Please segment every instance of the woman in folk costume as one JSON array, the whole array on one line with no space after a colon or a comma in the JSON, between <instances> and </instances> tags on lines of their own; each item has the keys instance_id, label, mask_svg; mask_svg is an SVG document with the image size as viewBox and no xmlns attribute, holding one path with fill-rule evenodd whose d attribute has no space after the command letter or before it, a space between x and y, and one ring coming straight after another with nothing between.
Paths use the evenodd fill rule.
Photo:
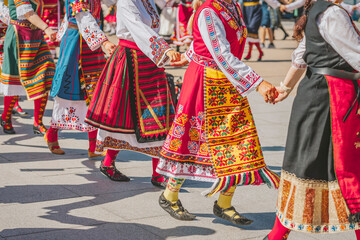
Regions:
<instances>
[{"instance_id":1,"label":"woman in folk costume","mask_svg":"<svg viewBox=\"0 0 360 240\"><path fill-rule=\"evenodd\" d=\"M47 44L43 36L43 32L50 37L51 42L56 40L56 33L44 22L41 19L43 11L43 0L9 0L10 24L6 32L4 48L4 57L0 82L0 91L5 95L4 100L4 112L1 120L1 124L5 133L14 134L15 132L12 126L11 119L12 111L15 103L20 95L26 95L29 100L34 100L34 122L33 129L35 134L45 134L46 129L42 122L42 120L54 74L55 67Z\"/></svg>"},{"instance_id":2,"label":"woman in folk costume","mask_svg":"<svg viewBox=\"0 0 360 240\"><path fill-rule=\"evenodd\" d=\"M299 80L307 68L306 75L299 85L297 95L294 101L289 127L277 204L277 216L273 230L265 239L275 240L286 239L291 230L307 233L337 233L355 229L357 239L360 239L360 101L360 33L345 10L336 4L322 0L313 3L307 0L305 6L305 14L295 25L294 37L302 41L292 55L293 63L286 76L285 80L278 89L279 95L275 102L285 99Z\"/></svg>"},{"instance_id":3,"label":"woman in folk costume","mask_svg":"<svg viewBox=\"0 0 360 240\"><path fill-rule=\"evenodd\" d=\"M45 1L44 2L44 8L43 21L47 23L51 29L58 31L59 27L60 13L60 5L59 0L47 0ZM49 37L45 35L45 38L49 46L52 55L54 59L56 55L56 47L60 44L57 42L53 42L49 41Z\"/></svg>"},{"instance_id":4,"label":"woman in folk costume","mask_svg":"<svg viewBox=\"0 0 360 240\"><path fill-rule=\"evenodd\" d=\"M65 5L66 13L63 24L59 32L58 37L61 41L60 48L60 54L51 91L50 96L55 97L51 125L45 137L51 152L55 154L64 154L58 143L58 129L70 129L77 130L88 133L89 141L89 146L88 153L89 157L94 157L99 156L95 152L97 129L89 125L84 122L87 110L87 106L90 100L99 77L105 65L106 61L101 46L111 52L115 45L108 41L106 35L102 32L98 23L100 18L101 4L100 0L66 0Z\"/></svg>"},{"instance_id":5,"label":"woman in folk costume","mask_svg":"<svg viewBox=\"0 0 360 240\"><path fill-rule=\"evenodd\" d=\"M262 50L261 51L259 36L259 28L261 24L262 20L263 13L262 6L259 0L244 0L243 3L243 12L245 24L248 30L248 36L247 40L249 44L249 50L247 56L243 59L248 60L252 57L251 56L253 47L253 45L255 45L259 52L259 56L257 60L257 61L261 61L264 54ZM272 7L275 8L279 6L281 6L280 5L277 0L265 0L264 4L268 4Z\"/></svg>"},{"instance_id":6,"label":"woman in folk costume","mask_svg":"<svg viewBox=\"0 0 360 240\"><path fill-rule=\"evenodd\" d=\"M175 26L174 36L172 38L174 44L180 46L185 44L190 45L191 42L193 37L192 37L191 33L188 32L187 27L190 18L193 12L192 4L193 0L180 0L180 3L178 4L177 11Z\"/></svg>"},{"instance_id":7,"label":"woman in folk costume","mask_svg":"<svg viewBox=\"0 0 360 240\"><path fill-rule=\"evenodd\" d=\"M163 186L165 179L154 171L158 162L158 155L164 140L173 121L175 109L163 67L169 60L174 61L180 60L180 54L171 49L165 41L158 35L159 27L159 17L153 0L118 0L117 5L117 36L120 40L118 46L106 64L94 93L86 118L86 122L100 129L98 134L97 151L102 152L107 149L106 156L100 167L101 172L114 181L129 181L129 178L116 169L115 160L118 153L121 149L139 152L153 157L153 174L152 183L157 186Z\"/></svg>"},{"instance_id":8,"label":"woman in folk costume","mask_svg":"<svg viewBox=\"0 0 360 240\"><path fill-rule=\"evenodd\" d=\"M237 185L255 185L266 184L273 187L278 187L279 177L268 169L265 163L251 110L246 96L256 88L264 97L265 101L272 103L277 93L275 87L265 81L248 66L240 61L246 41L247 32L239 5L230 0L206 0L195 13L193 28L194 42L186 54L191 61L186 72L174 122L168 136L160 153L160 160L157 168L158 172L170 177L166 190L160 197L159 202L161 207L173 217L180 220L192 220L196 217L183 208L178 197L178 193L185 179L213 182L212 188L203 193L209 197L220 191L219 200L215 201L213 211L215 215L236 224L243 225L249 225L252 221L240 215L231 205L232 196Z\"/></svg>"}]
</instances>

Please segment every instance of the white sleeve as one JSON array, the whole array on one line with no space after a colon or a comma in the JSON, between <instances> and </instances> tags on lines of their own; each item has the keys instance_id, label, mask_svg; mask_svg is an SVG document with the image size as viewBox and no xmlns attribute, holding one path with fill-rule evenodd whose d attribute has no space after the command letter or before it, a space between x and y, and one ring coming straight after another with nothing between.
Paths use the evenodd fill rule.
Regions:
<instances>
[{"instance_id":1,"label":"white sleeve","mask_svg":"<svg viewBox=\"0 0 360 240\"><path fill-rule=\"evenodd\" d=\"M352 14L353 13L353 9L352 9L354 5L347 4L343 2L340 4L342 8L343 7L349 14Z\"/></svg>"},{"instance_id":2,"label":"white sleeve","mask_svg":"<svg viewBox=\"0 0 360 240\"><path fill-rule=\"evenodd\" d=\"M23 20L26 19L24 15L27 13L34 11L31 5L32 4L26 3L21 4L20 6L16 7L16 11L17 17L19 20Z\"/></svg>"},{"instance_id":3,"label":"white sleeve","mask_svg":"<svg viewBox=\"0 0 360 240\"><path fill-rule=\"evenodd\" d=\"M193 42L191 42L191 44L187 51L185 53L185 58L186 58L188 62L191 62L192 61L191 54L192 53L194 52L193 46Z\"/></svg>"},{"instance_id":4,"label":"white sleeve","mask_svg":"<svg viewBox=\"0 0 360 240\"><path fill-rule=\"evenodd\" d=\"M166 54L168 51L172 50L163 38L158 35L152 28L144 23L141 19L141 13L135 4L130 0L127 1L123 0L119 0L117 6L117 10L121 15L121 20L124 24L129 32L134 41L141 51L148 57L159 67L163 67L169 60Z\"/></svg>"},{"instance_id":5,"label":"white sleeve","mask_svg":"<svg viewBox=\"0 0 360 240\"><path fill-rule=\"evenodd\" d=\"M299 8L305 5L305 1L307 0L296 0L296 1L291 3L287 5L285 5L286 7L286 11L288 11L289 12Z\"/></svg>"},{"instance_id":6,"label":"white sleeve","mask_svg":"<svg viewBox=\"0 0 360 240\"><path fill-rule=\"evenodd\" d=\"M100 48L102 43L107 40L107 38L105 34L100 28L100 27L95 19L88 10L83 12L77 12L75 16L78 27L81 34L83 38L86 42L90 49L93 51L99 48Z\"/></svg>"},{"instance_id":7,"label":"white sleeve","mask_svg":"<svg viewBox=\"0 0 360 240\"><path fill-rule=\"evenodd\" d=\"M307 65L303 58L304 53L305 53L306 48L305 41L306 43L306 38L304 35L304 37L299 44L297 48L293 51L292 56L292 66L298 69L305 68L307 67Z\"/></svg>"},{"instance_id":8,"label":"white sleeve","mask_svg":"<svg viewBox=\"0 0 360 240\"><path fill-rule=\"evenodd\" d=\"M205 8L200 12L198 20L198 24L201 36L210 53L220 69L243 97L247 96L250 92L256 88L263 80L259 75L255 73L252 69L239 59L232 54L230 50L230 44L226 38L226 32L222 22L212 9Z\"/></svg>"},{"instance_id":9,"label":"white sleeve","mask_svg":"<svg viewBox=\"0 0 360 240\"><path fill-rule=\"evenodd\" d=\"M327 9L323 14L321 14L317 20L317 24L319 28L319 32L326 42L330 44L333 48L348 64L352 66L355 70L360 71L360 35L356 31L347 12L341 8L337 6L332 6Z\"/></svg>"},{"instance_id":10,"label":"white sleeve","mask_svg":"<svg viewBox=\"0 0 360 240\"><path fill-rule=\"evenodd\" d=\"M278 8L279 6L280 8L280 4L279 1L275 0L264 0L266 3L274 9Z\"/></svg>"},{"instance_id":11,"label":"white sleeve","mask_svg":"<svg viewBox=\"0 0 360 240\"><path fill-rule=\"evenodd\" d=\"M0 0L0 22L1 20L4 24L9 25L10 23L9 9L8 8L4 3L4 0Z\"/></svg>"},{"instance_id":12,"label":"white sleeve","mask_svg":"<svg viewBox=\"0 0 360 240\"><path fill-rule=\"evenodd\" d=\"M59 29L56 36L56 39L60 42L65 33L68 28L69 23L68 20L67 13L65 13L63 20Z\"/></svg>"},{"instance_id":13,"label":"white sleeve","mask_svg":"<svg viewBox=\"0 0 360 240\"><path fill-rule=\"evenodd\" d=\"M116 0L102 0L102 4L103 3L108 7L110 7L116 4Z\"/></svg>"}]
</instances>

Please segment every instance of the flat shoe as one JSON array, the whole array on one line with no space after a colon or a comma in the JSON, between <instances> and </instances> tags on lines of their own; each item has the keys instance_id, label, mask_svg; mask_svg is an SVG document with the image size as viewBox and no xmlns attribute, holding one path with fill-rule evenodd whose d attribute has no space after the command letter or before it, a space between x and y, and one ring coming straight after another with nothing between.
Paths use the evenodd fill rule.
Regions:
<instances>
[{"instance_id":1,"label":"flat shoe","mask_svg":"<svg viewBox=\"0 0 360 240\"><path fill-rule=\"evenodd\" d=\"M179 199L176 203L172 203L172 202L167 200L164 195L164 191L159 198L159 205L174 218L178 220L187 221L191 221L195 219L196 217L195 215L191 214L185 209L183 207ZM176 205L178 208L179 209L175 210L171 207L175 207Z\"/></svg>"},{"instance_id":2,"label":"flat shoe","mask_svg":"<svg viewBox=\"0 0 360 240\"><path fill-rule=\"evenodd\" d=\"M49 142L46 134L45 133L44 138L45 140L51 153L59 155L62 155L66 153L59 147L59 145L58 141L53 142ZM58 148L55 148L56 147Z\"/></svg>"},{"instance_id":3,"label":"flat shoe","mask_svg":"<svg viewBox=\"0 0 360 240\"><path fill-rule=\"evenodd\" d=\"M167 179L164 175L160 175L156 177L152 176L151 182L154 186L165 189L167 185L168 181L168 177ZM157 180L160 178L162 178L163 176L164 180L164 181L161 182Z\"/></svg>"},{"instance_id":4,"label":"flat shoe","mask_svg":"<svg viewBox=\"0 0 360 240\"><path fill-rule=\"evenodd\" d=\"M34 126L33 124L33 133L36 134L41 135L45 135L47 130L47 128L42 124L37 125L39 126Z\"/></svg>"},{"instance_id":5,"label":"flat shoe","mask_svg":"<svg viewBox=\"0 0 360 240\"><path fill-rule=\"evenodd\" d=\"M16 134L16 133L13 127L9 129L6 129L5 126L6 124L10 124L11 122L11 120L7 121L5 121L1 119L1 122L0 123L3 129L3 132L6 134Z\"/></svg>"},{"instance_id":6,"label":"flat shoe","mask_svg":"<svg viewBox=\"0 0 360 240\"><path fill-rule=\"evenodd\" d=\"M105 151L100 154L94 153L96 152L90 152L92 151L88 150L88 157L91 158L101 157L106 155L106 151Z\"/></svg>"},{"instance_id":7,"label":"flat shoe","mask_svg":"<svg viewBox=\"0 0 360 240\"><path fill-rule=\"evenodd\" d=\"M213 212L215 216L216 216L237 225L249 225L254 221L249 219L248 219L237 212L234 207L232 207L225 209L221 208L217 203L217 201L215 201L214 204ZM232 210L236 212L231 216L230 216L224 213L227 211L228 211ZM234 218L238 216L240 217L236 218Z\"/></svg>"},{"instance_id":8,"label":"flat shoe","mask_svg":"<svg viewBox=\"0 0 360 240\"><path fill-rule=\"evenodd\" d=\"M110 180L115 181L119 181L126 182L130 181L130 178L125 175L118 170L115 166L108 167L101 163L100 168L100 172L102 173L110 179ZM109 170L113 170L112 175L107 171Z\"/></svg>"},{"instance_id":9,"label":"flat shoe","mask_svg":"<svg viewBox=\"0 0 360 240\"><path fill-rule=\"evenodd\" d=\"M19 106L15 107L14 106L12 113L15 115L19 115L21 117L27 117L28 115L28 113L24 111L19 111L18 112Z\"/></svg>"}]
</instances>

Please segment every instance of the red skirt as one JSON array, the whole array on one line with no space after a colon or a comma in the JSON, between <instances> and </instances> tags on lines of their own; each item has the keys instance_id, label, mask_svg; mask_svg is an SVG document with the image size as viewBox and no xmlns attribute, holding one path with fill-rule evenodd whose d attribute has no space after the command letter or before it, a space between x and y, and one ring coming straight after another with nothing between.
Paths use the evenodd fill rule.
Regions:
<instances>
[{"instance_id":1,"label":"red skirt","mask_svg":"<svg viewBox=\"0 0 360 240\"><path fill-rule=\"evenodd\" d=\"M159 68L142 52L138 48L134 43L122 40L108 61L101 75L93 95L86 118L86 122L96 127L110 132L121 133L135 134L138 142L147 142L164 140L170 128L174 118L174 105L163 68Z\"/></svg>"}]
</instances>

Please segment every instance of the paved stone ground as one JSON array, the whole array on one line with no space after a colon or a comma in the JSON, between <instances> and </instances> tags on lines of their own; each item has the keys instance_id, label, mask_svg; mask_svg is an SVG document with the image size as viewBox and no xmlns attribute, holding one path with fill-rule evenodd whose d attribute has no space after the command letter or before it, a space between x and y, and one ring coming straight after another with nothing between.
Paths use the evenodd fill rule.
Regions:
<instances>
[{"instance_id":1,"label":"paved stone ground","mask_svg":"<svg viewBox=\"0 0 360 240\"><path fill-rule=\"evenodd\" d=\"M120 183L112 182L102 175L98 169L101 159L91 160L87 159L87 134L73 131L61 131L60 143L66 154L62 156L52 155L45 145L43 138L32 134L32 118L25 119L14 116L14 127L18 134L14 135L0 135L0 239L24 239L28 240L57 239L122 239L131 240L144 239L148 240L169 239L263 239L273 226L277 191L263 186L258 187L252 186L238 188L235 194L233 204L239 212L255 221L252 225L245 227L234 226L212 216L212 206L216 198L204 198L199 194L211 184L192 181L186 181L180 196L183 203L188 210L198 216L197 220L190 222L182 222L173 219L158 206L157 200L162 191L152 186L150 182L151 170L151 159L140 154L124 151L117 158L117 167L133 179L128 183ZM280 172L288 123L293 96L276 106L265 104L258 93L253 93L249 98L257 125L266 161L272 170ZM258 73L273 84L277 84L283 79L290 64L290 55L296 44L292 39L283 41L275 41L277 49L265 49L264 61L260 63L252 61L248 62ZM326 235L312 235L293 232L288 239L309 240L313 239L342 240L356 239L353 233ZM49 124L53 102L50 101L44 119L45 124ZM32 102L24 101L20 104L32 115ZM184 69L167 68L168 71L178 76L184 74ZM278 31L276 36L280 39L282 35ZM291 27L291 23L286 23L287 29ZM253 59L258 58L255 50Z\"/></svg>"}]
</instances>

